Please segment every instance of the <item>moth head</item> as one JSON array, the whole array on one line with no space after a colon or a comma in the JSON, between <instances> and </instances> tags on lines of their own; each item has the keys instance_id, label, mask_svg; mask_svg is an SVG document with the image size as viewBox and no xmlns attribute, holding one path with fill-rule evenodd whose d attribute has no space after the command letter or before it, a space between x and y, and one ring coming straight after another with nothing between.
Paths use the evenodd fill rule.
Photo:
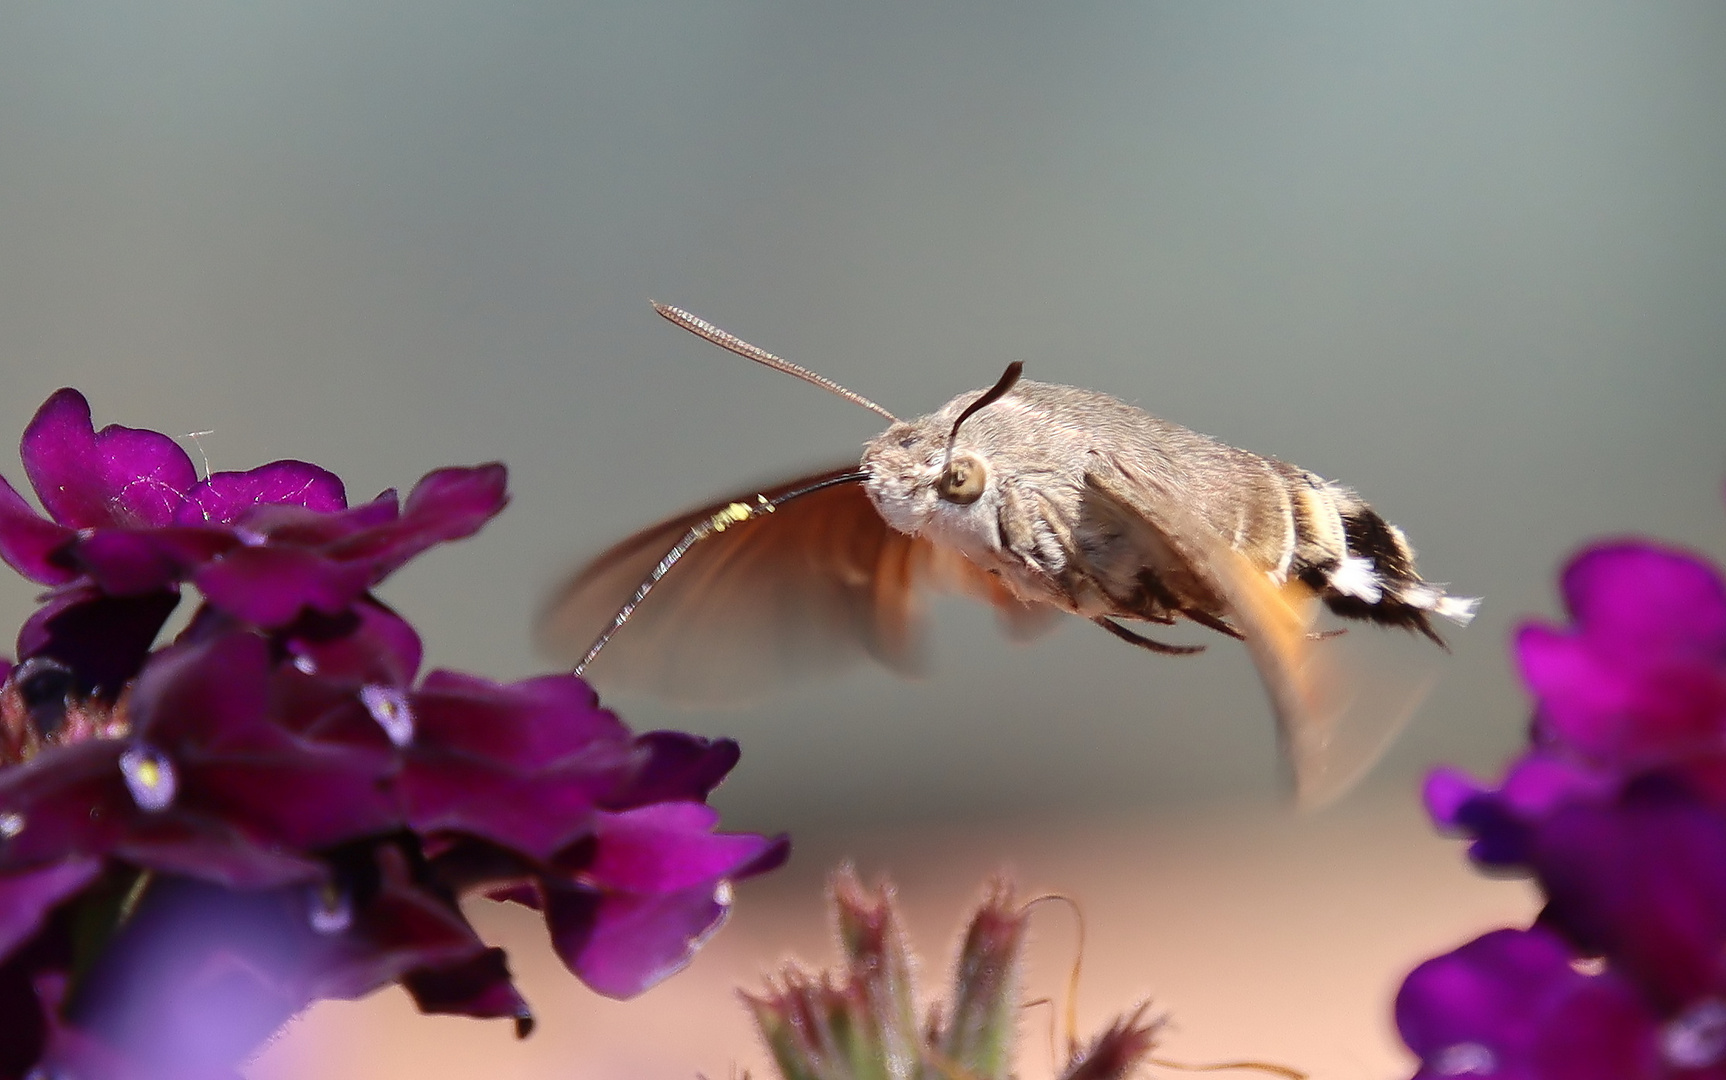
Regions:
<instances>
[{"instance_id":1,"label":"moth head","mask_svg":"<svg viewBox=\"0 0 1726 1080\"><path fill-rule=\"evenodd\" d=\"M860 465L866 474L865 489L880 512L896 529L913 534L919 532L938 506L944 505L936 490L942 475L946 426L932 424L929 417L896 424L867 444Z\"/></svg>"},{"instance_id":2,"label":"moth head","mask_svg":"<svg viewBox=\"0 0 1726 1080\"><path fill-rule=\"evenodd\" d=\"M896 423L867 446L861 466L867 475L864 486L878 509L896 529L916 535L938 520L947 522L947 527L972 528L957 522L975 517L962 511L983 500L992 475L984 451L960 444L960 429L974 413L1004 397L1019 379L1023 364L1014 362L994 386L970 401L951 422L942 418L953 414L945 410L913 421Z\"/></svg>"}]
</instances>

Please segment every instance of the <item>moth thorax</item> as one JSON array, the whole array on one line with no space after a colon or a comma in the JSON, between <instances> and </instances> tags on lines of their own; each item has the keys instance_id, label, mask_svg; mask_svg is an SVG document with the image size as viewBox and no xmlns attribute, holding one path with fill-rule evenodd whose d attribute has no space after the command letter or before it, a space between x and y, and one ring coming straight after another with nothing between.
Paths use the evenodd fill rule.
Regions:
<instances>
[{"instance_id":1,"label":"moth thorax","mask_svg":"<svg viewBox=\"0 0 1726 1080\"><path fill-rule=\"evenodd\" d=\"M984 491L988 477L987 467L981 458L969 453L960 453L953 456L947 463L936 485L937 494L945 501L960 505L968 505L977 501Z\"/></svg>"}]
</instances>

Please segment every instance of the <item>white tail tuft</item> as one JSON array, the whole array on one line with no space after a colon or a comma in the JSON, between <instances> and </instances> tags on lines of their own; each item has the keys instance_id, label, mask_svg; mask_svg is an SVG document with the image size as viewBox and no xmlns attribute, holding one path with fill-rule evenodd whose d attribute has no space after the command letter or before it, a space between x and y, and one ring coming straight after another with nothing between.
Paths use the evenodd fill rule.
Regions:
<instances>
[{"instance_id":1,"label":"white tail tuft","mask_svg":"<svg viewBox=\"0 0 1726 1080\"><path fill-rule=\"evenodd\" d=\"M1443 596L1431 608L1436 614L1465 626L1472 621L1481 602L1480 597L1465 597Z\"/></svg>"},{"instance_id":2,"label":"white tail tuft","mask_svg":"<svg viewBox=\"0 0 1726 1080\"><path fill-rule=\"evenodd\" d=\"M1379 602L1383 594L1382 583L1371 560L1346 555L1336 567L1328 573L1329 582L1337 591L1371 603Z\"/></svg>"}]
</instances>

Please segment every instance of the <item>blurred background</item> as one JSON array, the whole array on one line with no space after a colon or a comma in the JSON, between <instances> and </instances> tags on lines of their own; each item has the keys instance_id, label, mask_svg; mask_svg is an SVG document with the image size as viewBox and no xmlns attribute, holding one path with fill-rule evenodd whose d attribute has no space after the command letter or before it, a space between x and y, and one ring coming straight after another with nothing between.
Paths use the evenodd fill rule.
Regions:
<instances>
[{"instance_id":1,"label":"blurred background","mask_svg":"<svg viewBox=\"0 0 1726 1080\"><path fill-rule=\"evenodd\" d=\"M1489 774L1521 738L1525 707L1505 646L1519 619L1557 614L1553 571L1589 537L1636 532L1725 553L1726 10L1711 4L1187 4L343 3L12 5L0 11L0 432L16 433L53 388L79 386L105 422L169 431L215 471L297 456L336 470L356 500L445 464L506 460L515 503L477 539L424 556L382 591L426 636L429 662L509 679L544 669L529 628L542 597L582 556L651 521L741 486L853 460L878 418L663 324L647 299L673 302L912 416L1025 360L1031 377L1101 389L1196 429L1353 485L1416 541L1426 575L1486 602L1449 657L1400 634L1370 644L1437 676L1428 702L1366 786L1320 816L1297 818L1285 807L1268 711L1244 651L1221 641L1192 661L1151 657L1078 623L1026 647L999 641L987 612L939 605L933 676L911 684L865 669L732 712L682 712L636 697L613 702L636 728L673 726L739 738L745 758L717 799L731 827L795 833L793 866L741 891L740 915L689 973L627 1006L594 1000L507 911L483 915L523 971L542 1031L518 1046L499 1025L413 1019L399 997L317 1009L253 1067L262 1076L717 1076L760 1059L727 986L791 951L826 959L818 884L840 857L899 878L937 976L967 899L992 869L1078 896L1094 914L1081 1016L1093 1025L1148 994L1175 1015L1170 1054L1265 1057L1348 1078L1406 1071L1388 1024L1388 997L1412 962L1532 909L1520 885L1472 880L1454 844L1429 837L1413 795L1421 769L1443 760ZM1057 988L1071 955L1070 929L1053 916L1036 970ZM32 589L0 580L0 623L22 621Z\"/></svg>"}]
</instances>

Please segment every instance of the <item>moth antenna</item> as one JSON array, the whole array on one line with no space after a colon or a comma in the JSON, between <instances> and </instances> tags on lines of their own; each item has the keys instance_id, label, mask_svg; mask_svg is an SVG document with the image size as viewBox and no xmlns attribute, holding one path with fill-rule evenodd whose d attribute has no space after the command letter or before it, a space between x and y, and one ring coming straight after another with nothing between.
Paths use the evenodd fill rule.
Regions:
<instances>
[{"instance_id":1,"label":"moth antenna","mask_svg":"<svg viewBox=\"0 0 1726 1080\"><path fill-rule=\"evenodd\" d=\"M1019 380L1022 374L1024 365L1023 361L1012 361L1005 370L995 385L981 395L964 409L955 421L951 430L946 448L944 469L950 466L955 448L957 435L962 424L975 413L1005 396Z\"/></svg>"},{"instance_id":2,"label":"moth antenna","mask_svg":"<svg viewBox=\"0 0 1726 1080\"><path fill-rule=\"evenodd\" d=\"M787 502L842 483L860 482L866 479L867 473L857 471L824 478L816 483L770 498L757 493L753 502L738 501L730 504L697 523L666 554L616 613L610 625L598 636L571 672L581 677L617 631L622 628L656 585L688 551L701 541L732 527L772 513Z\"/></svg>"},{"instance_id":3,"label":"moth antenna","mask_svg":"<svg viewBox=\"0 0 1726 1080\"><path fill-rule=\"evenodd\" d=\"M884 417L890 422L899 423L898 418L874 402L808 369L767 352L723 330L685 310L650 300L656 312L666 319L690 332L739 355L774 369L794 376L818 386Z\"/></svg>"},{"instance_id":4,"label":"moth antenna","mask_svg":"<svg viewBox=\"0 0 1726 1080\"><path fill-rule=\"evenodd\" d=\"M1019 380L1022 375L1024 364L1023 360L1010 363L996 384L966 407L955 421L951 430L949 440L949 452L962 424L975 413L1005 396Z\"/></svg>"}]
</instances>

